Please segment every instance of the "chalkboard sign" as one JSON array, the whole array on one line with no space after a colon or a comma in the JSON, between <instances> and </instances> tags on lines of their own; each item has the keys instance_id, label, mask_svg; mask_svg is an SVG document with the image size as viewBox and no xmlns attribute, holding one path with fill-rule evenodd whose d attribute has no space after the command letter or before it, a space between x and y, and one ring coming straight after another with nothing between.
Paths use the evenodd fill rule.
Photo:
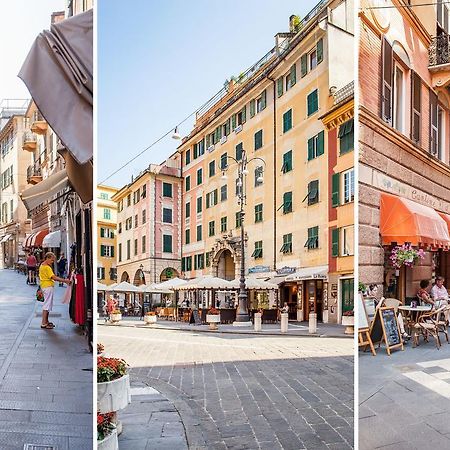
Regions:
<instances>
[{"instance_id":1,"label":"chalkboard sign","mask_svg":"<svg viewBox=\"0 0 450 450\"><path fill-rule=\"evenodd\" d=\"M201 319L199 315L199 311L197 309L193 309L195 310L192 310L190 320L189 322L190 324L201 325Z\"/></svg>"},{"instance_id":2,"label":"chalkboard sign","mask_svg":"<svg viewBox=\"0 0 450 450\"><path fill-rule=\"evenodd\" d=\"M363 298L364 306L365 304L365 309L368 320L369 325L371 324L375 316L376 309L375 306L375 298L373 297Z\"/></svg>"},{"instance_id":3,"label":"chalkboard sign","mask_svg":"<svg viewBox=\"0 0 450 450\"><path fill-rule=\"evenodd\" d=\"M362 294L360 293L359 292L358 299L358 329L364 329L369 328L369 324L365 305Z\"/></svg>"},{"instance_id":4,"label":"chalkboard sign","mask_svg":"<svg viewBox=\"0 0 450 450\"><path fill-rule=\"evenodd\" d=\"M375 317L370 329L370 336L373 343L379 343L379 347L384 340L386 346L386 350L389 356L391 349L399 347L403 350L403 344L394 308L381 307L377 308Z\"/></svg>"}]
</instances>

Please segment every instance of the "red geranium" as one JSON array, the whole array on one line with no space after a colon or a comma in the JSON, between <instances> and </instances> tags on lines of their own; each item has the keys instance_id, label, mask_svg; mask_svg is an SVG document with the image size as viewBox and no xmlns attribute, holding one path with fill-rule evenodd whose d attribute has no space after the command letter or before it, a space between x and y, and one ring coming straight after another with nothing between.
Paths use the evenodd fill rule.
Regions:
<instances>
[{"instance_id":1,"label":"red geranium","mask_svg":"<svg viewBox=\"0 0 450 450\"><path fill-rule=\"evenodd\" d=\"M102 440L114 430L116 426L114 422L114 412L112 412L103 414L97 413L97 427L98 435L97 439Z\"/></svg>"},{"instance_id":2,"label":"red geranium","mask_svg":"<svg viewBox=\"0 0 450 450\"><path fill-rule=\"evenodd\" d=\"M97 359L97 382L107 382L112 381L121 377L126 374L128 365L123 359L114 358L110 358L99 356Z\"/></svg>"}]
</instances>

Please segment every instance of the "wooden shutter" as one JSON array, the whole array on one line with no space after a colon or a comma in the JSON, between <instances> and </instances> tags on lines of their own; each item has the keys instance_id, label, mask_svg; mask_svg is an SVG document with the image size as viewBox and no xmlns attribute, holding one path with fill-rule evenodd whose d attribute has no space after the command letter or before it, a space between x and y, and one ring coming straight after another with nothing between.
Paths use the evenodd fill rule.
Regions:
<instances>
[{"instance_id":1,"label":"wooden shutter","mask_svg":"<svg viewBox=\"0 0 450 450\"><path fill-rule=\"evenodd\" d=\"M101 245L100 250L100 254L102 257L105 256L105 249L103 245Z\"/></svg>"},{"instance_id":2,"label":"wooden shutter","mask_svg":"<svg viewBox=\"0 0 450 450\"><path fill-rule=\"evenodd\" d=\"M320 64L323 60L323 39L320 39L317 43L317 64Z\"/></svg>"},{"instance_id":3,"label":"wooden shutter","mask_svg":"<svg viewBox=\"0 0 450 450\"><path fill-rule=\"evenodd\" d=\"M314 157L314 138L310 138L309 140L308 138L308 161L312 160Z\"/></svg>"},{"instance_id":4,"label":"wooden shutter","mask_svg":"<svg viewBox=\"0 0 450 450\"><path fill-rule=\"evenodd\" d=\"M438 98L436 93L430 89L429 91L430 105L430 124L429 143L430 147L429 147L431 155L437 156L438 152L438 126L437 128L438 122Z\"/></svg>"},{"instance_id":5,"label":"wooden shutter","mask_svg":"<svg viewBox=\"0 0 450 450\"><path fill-rule=\"evenodd\" d=\"M102 228L100 230L100 235L101 237L105 237L105 230L106 229Z\"/></svg>"},{"instance_id":6,"label":"wooden shutter","mask_svg":"<svg viewBox=\"0 0 450 450\"><path fill-rule=\"evenodd\" d=\"M296 84L296 64L294 63L291 67L290 71L291 87Z\"/></svg>"},{"instance_id":7,"label":"wooden shutter","mask_svg":"<svg viewBox=\"0 0 450 450\"><path fill-rule=\"evenodd\" d=\"M254 117L255 116L255 112L256 108L255 107L255 99L252 99L250 102L250 117Z\"/></svg>"},{"instance_id":8,"label":"wooden shutter","mask_svg":"<svg viewBox=\"0 0 450 450\"><path fill-rule=\"evenodd\" d=\"M236 127L236 114L233 114L231 120L232 118L232 129L234 130Z\"/></svg>"},{"instance_id":9,"label":"wooden shutter","mask_svg":"<svg viewBox=\"0 0 450 450\"><path fill-rule=\"evenodd\" d=\"M420 131L421 123L421 80L419 76L415 71L411 71L411 138L414 142L419 143L421 135Z\"/></svg>"},{"instance_id":10,"label":"wooden shutter","mask_svg":"<svg viewBox=\"0 0 450 450\"><path fill-rule=\"evenodd\" d=\"M382 49L382 84L381 101L382 99L381 108L381 115L382 119L392 125L392 95L393 73L393 54L392 47L385 37L383 38Z\"/></svg>"},{"instance_id":11,"label":"wooden shutter","mask_svg":"<svg viewBox=\"0 0 450 450\"><path fill-rule=\"evenodd\" d=\"M277 81L277 96L280 97L283 95L283 77L280 77Z\"/></svg>"},{"instance_id":12,"label":"wooden shutter","mask_svg":"<svg viewBox=\"0 0 450 450\"><path fill-rule=\"evenodd\" d=\"M332 207L336 207L339 206L340 201L339 197L340 197L339 193L340 189L340 173L337 173L332 175Z\"/></svg>"},{"instance_id":13,"label":"wooden shutter","mask_svg":"<svg viewBox=\"0 0 450 450\"><path fill-rule=\"evenodd\" d=\"M246 121L246 104L242 109L242 123L245 123Z\"/></svg>"},{"instance_id":14,"label":"wooden shutter","mask_svg":"<svg viewBox=\"0 0 450 450\"><path fill-rule=\"evenodd\" d=\"M338 257L339 255L339 228L336 228L332 229L332 257Z\"/></svg>"},{"instance_id":15,"label":"wooden shutter","mask_svg":"<svg viewBox=\"0 0 450 450\"><path fill-rule=\"evenodd\" d=\"M304 77L307 73L307 54L305 54L301 56L301 77Z\"/></svg>"},{"instance_id":16,"label":"wooden shutter","mask_svg":"<svg viewBox=\"0 0 450 450\"><path fill-rule=\"evenodd\" d=\"M267 104L267 93L265 89L262 93L261 98L261 110L265 109Z\"/></svg>"},{"instance_id":17,"label":"wooden shutter","mask_svg":"<svg viewBox=\"0 0 450 450\"><path fill-rule=\"evenodd\" d=\"M112 246L110 247L111 251L111 255L109 256L114 257L114 246Z\"/></svg>"},{"instance_id":18,"label":"wooden shutter","mask_svg":"<svg viewBox=\"0 0 450 450\"><path fill-rule=\"evenodd\" d=\"M324 131L322 131L318 134L317 149L317 154L318 156L324 154Z\"/></svg>"},{"instance_id":19,"label":"wooden shutter","mask_svg":"<svg viewBox=\"0 0 450 450\"><path fill-rule=\"evenodd\" d=\"M198 145L196 144L194 144L193 149L193 157L195 160L198 156Z\"/></svg>"}]
</instances>

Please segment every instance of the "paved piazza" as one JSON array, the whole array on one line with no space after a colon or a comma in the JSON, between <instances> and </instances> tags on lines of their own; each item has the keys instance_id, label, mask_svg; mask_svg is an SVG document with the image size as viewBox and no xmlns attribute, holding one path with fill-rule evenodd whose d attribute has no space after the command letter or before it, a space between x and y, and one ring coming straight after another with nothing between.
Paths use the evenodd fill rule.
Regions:
<instances>
[{"instance_id":1,"label":"paved piazza","mask_svg":"<svg viewBox=\"0 0 450 450\"><path fill-rule=\"evenodd\" d=\"M131 366L132 383L152 387L171 402L181 418L190 448L201 449L330 449L343 450L353 447L353 343L352 339L273 336L248 336L240 334L215 334L155 329L129 328L102 325L98 327L98 341L106 345L106 355L124 358ZM128 448L145 448L145 442L137 431L135 445L128 441Z\"/></svg>"}]
</instances>

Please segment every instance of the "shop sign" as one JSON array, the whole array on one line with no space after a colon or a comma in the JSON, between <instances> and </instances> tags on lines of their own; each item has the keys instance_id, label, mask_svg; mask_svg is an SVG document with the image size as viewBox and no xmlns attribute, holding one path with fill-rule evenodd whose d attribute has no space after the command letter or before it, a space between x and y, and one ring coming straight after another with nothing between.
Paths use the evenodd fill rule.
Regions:
<instances>
[{"instance_id":1,"label":"shop sign","mask_svg":"<svg viewBox=\"0 0 450 450\"><path fill-rule=\"evenodd\" d=\"M295 273L296 269L295 267L288 267L286 266L281 268L275 271L279 275L285 275Z\"/></svg>"},{"instance_id":2,"label":"shop sign","mask_svg":"<svg viewBox=\"0 0 450 450\"><path fill-rule=\"evenodd\" d=\"M258 273L269 272L271 271L269 266L255 266L248 269L248 273Z\"/></svg>"}]
</instances>

